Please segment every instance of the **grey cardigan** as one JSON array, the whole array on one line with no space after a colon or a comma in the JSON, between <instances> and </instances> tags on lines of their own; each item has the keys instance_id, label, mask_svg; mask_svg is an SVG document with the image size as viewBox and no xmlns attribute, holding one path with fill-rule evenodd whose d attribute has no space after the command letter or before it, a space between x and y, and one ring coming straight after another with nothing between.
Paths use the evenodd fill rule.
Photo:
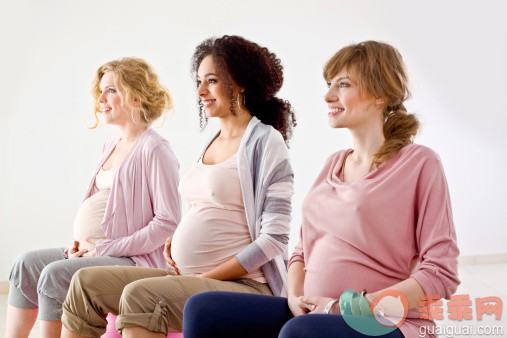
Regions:
<instances>
[{"instance_id":1,"label":"grey cardigan","mask_svg":"<svg viewBox=\"0 0 507 338\"><path fill-rule=\"evenodd\" d=\"M241 141L238 152L238 166L241 189L252 243L235 256L246 271L250 272L260 267L274 295L287 297L287 246L290 232L291 214L291 200L294 193L293 183L294 175L289 160L289 153L281 134L271 126L264 124L254 116L249 123ZM212 142L219 134L218 132L209 142L201 153L201 157Z\"/></svg>"}]
</instances>

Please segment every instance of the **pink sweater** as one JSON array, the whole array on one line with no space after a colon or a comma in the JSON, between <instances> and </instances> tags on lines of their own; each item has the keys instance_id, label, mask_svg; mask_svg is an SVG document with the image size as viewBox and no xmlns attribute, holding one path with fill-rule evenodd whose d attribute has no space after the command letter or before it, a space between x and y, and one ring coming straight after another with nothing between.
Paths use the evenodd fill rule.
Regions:
<instances>
[{"instance_id":1,"label":"pink sweater","mask_svg":"<svg viewBox=\"0 0 507 338\"><path fill-rule=\"evenodd\" d=\"M437 294L448 299L455 291L460 282L457 275L457 258L459 254L453 222L449 194L442 166L437 153L426 147L412 144L405 147L382 167L374 170L361 179L351 183L342 183L340 173L345 157L350 150L339 151L329 158L304 201L302 207L301 238L289 263L300 261L305 263L304 293L308 296L322 296L339 298L344 289L365 290L372 292L387 288L410 277L415 278L421 285L427 295ZM409 311L407 319L400 329L406 337L419 337L418 326L434 326L433 322L419 319L418 308Z\"/></svg>"},{"instance_id":2,"label":"pink sweater","mask_svg":"<svg viewBox=\"0 0 507 338\"><path fill-rule=\"evenodd\" d=\"M167 140L149 127L142 135L128 154L120 166L113 182L101 227L105 233L106 239L99 241L96 247L97 256L131 257L137 266L161 268L167 268L163 254L163 247L167 238L173 234L181 218L181 199L178 192L179 176L179 164ZM98 172L118 142L118 138L113 138L104 145L103 156L94 174L86 195L85 199L97 192L94 182Z\"/></svg>"}]
</instances>

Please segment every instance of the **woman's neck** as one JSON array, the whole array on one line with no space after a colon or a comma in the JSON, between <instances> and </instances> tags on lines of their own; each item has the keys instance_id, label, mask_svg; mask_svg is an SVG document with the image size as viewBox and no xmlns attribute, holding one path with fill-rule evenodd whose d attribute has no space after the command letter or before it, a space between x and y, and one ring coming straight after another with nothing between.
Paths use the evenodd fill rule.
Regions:
<instances>
[{"instance_id":1,"label":"woman's neck","mask_svg":"<svg viewBox=\"0 0 507 338\"><path fill-rule=\"evenodd\" d=\"M220 132L219 139L228 139L240 137L243 135L249 123L253 116L246 110L242 110L235 116L231 114L226 117L219 118L220 128Z\"/></svg>"},{"instance_id":2,"label":"woman's neck","mask_svg":"<svg viewBox=\"0 0 507 338\"><path fill-rule=\"evenodd\" d=\"M139 138L146 130L148 128L148 124L143 122L141 122L136 124L132 123L126 123L128 124L118 126L120 130L121 140L124 143L132 143L136 142Z\"/></svg>"},{"instance_id":3,"label":"woman's neck","mask_svg":"<svg viewBox=\"0 0 507 338\"><path fill-rule=\"evenodd\" d=\"M381 147L385 140L383 132L383 122L379 123L371 123L362 125L358 128L350 129L351 134L353 139L353 149L354 151L351 155L355 161L360 162L371 162L373 158L373 154Z\"/></svg>"}]
</instances>

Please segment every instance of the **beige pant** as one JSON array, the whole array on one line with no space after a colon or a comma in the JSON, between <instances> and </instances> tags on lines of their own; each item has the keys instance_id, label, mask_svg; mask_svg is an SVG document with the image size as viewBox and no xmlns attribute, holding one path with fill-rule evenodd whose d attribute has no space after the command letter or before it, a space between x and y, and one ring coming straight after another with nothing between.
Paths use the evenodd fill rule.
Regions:
<instances>
[{"instance_id":1,"label":"beige pant","mask_svg":"<svg viewBox=\"0 0 507 338\"><path fill-rule=\"evenodd\" d=\"M108 313L119 314L116 321L116 326L119 332L126 327L142 327L154 332L158 332L166 334L170 332L182 332L183 311L185 303L192 295L207 291L226 291L272 295L269 286L250 279L239 279L232 281L221 281L212 279L186 276L177 276L167 270L147 268L115 266L113 267L94 267L81 269L74 274L67 297L63 305L62 323L68 329L82 336L93 337L98 337L105 332L107 324L106 317Z\"/></svg>"}]
</instances>

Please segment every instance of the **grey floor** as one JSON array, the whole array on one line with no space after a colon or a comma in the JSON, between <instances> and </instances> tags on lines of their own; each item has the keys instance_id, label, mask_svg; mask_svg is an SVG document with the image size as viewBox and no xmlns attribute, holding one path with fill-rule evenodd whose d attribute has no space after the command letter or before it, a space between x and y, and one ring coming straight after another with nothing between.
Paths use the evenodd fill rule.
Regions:
<instances>
[{"instance_id":1,"label":"grey floor","mask_svg":"<svg viewBox=\"0 0 507 338\"><path fill-rule=\"evenodd\" d=\"M439 337L507 337L507 314L503 313L501 320L497 321L491 316L485 315L482 321L477 321L475 306L475 298L480 298L492 296L500 297L503 301L507 303L507 264L489 264L485 265L471 265L459 267L459 275L462 282L456 294L469 295L472 301L473 313L473 319L468 321L465 320L460 322L453 321L446 318L449 314L447 306L443 306L445 318L437 322L443 333ZM0 293L0 337L4 336L5 328L7 299L7 293ZM37 323L30 336L32 338L41 336ZM486 334L491 330L501 330L500 334ZM471 332L476 332L471 334L464 331L465 327Z\"/></svg>"}]
</instances>

